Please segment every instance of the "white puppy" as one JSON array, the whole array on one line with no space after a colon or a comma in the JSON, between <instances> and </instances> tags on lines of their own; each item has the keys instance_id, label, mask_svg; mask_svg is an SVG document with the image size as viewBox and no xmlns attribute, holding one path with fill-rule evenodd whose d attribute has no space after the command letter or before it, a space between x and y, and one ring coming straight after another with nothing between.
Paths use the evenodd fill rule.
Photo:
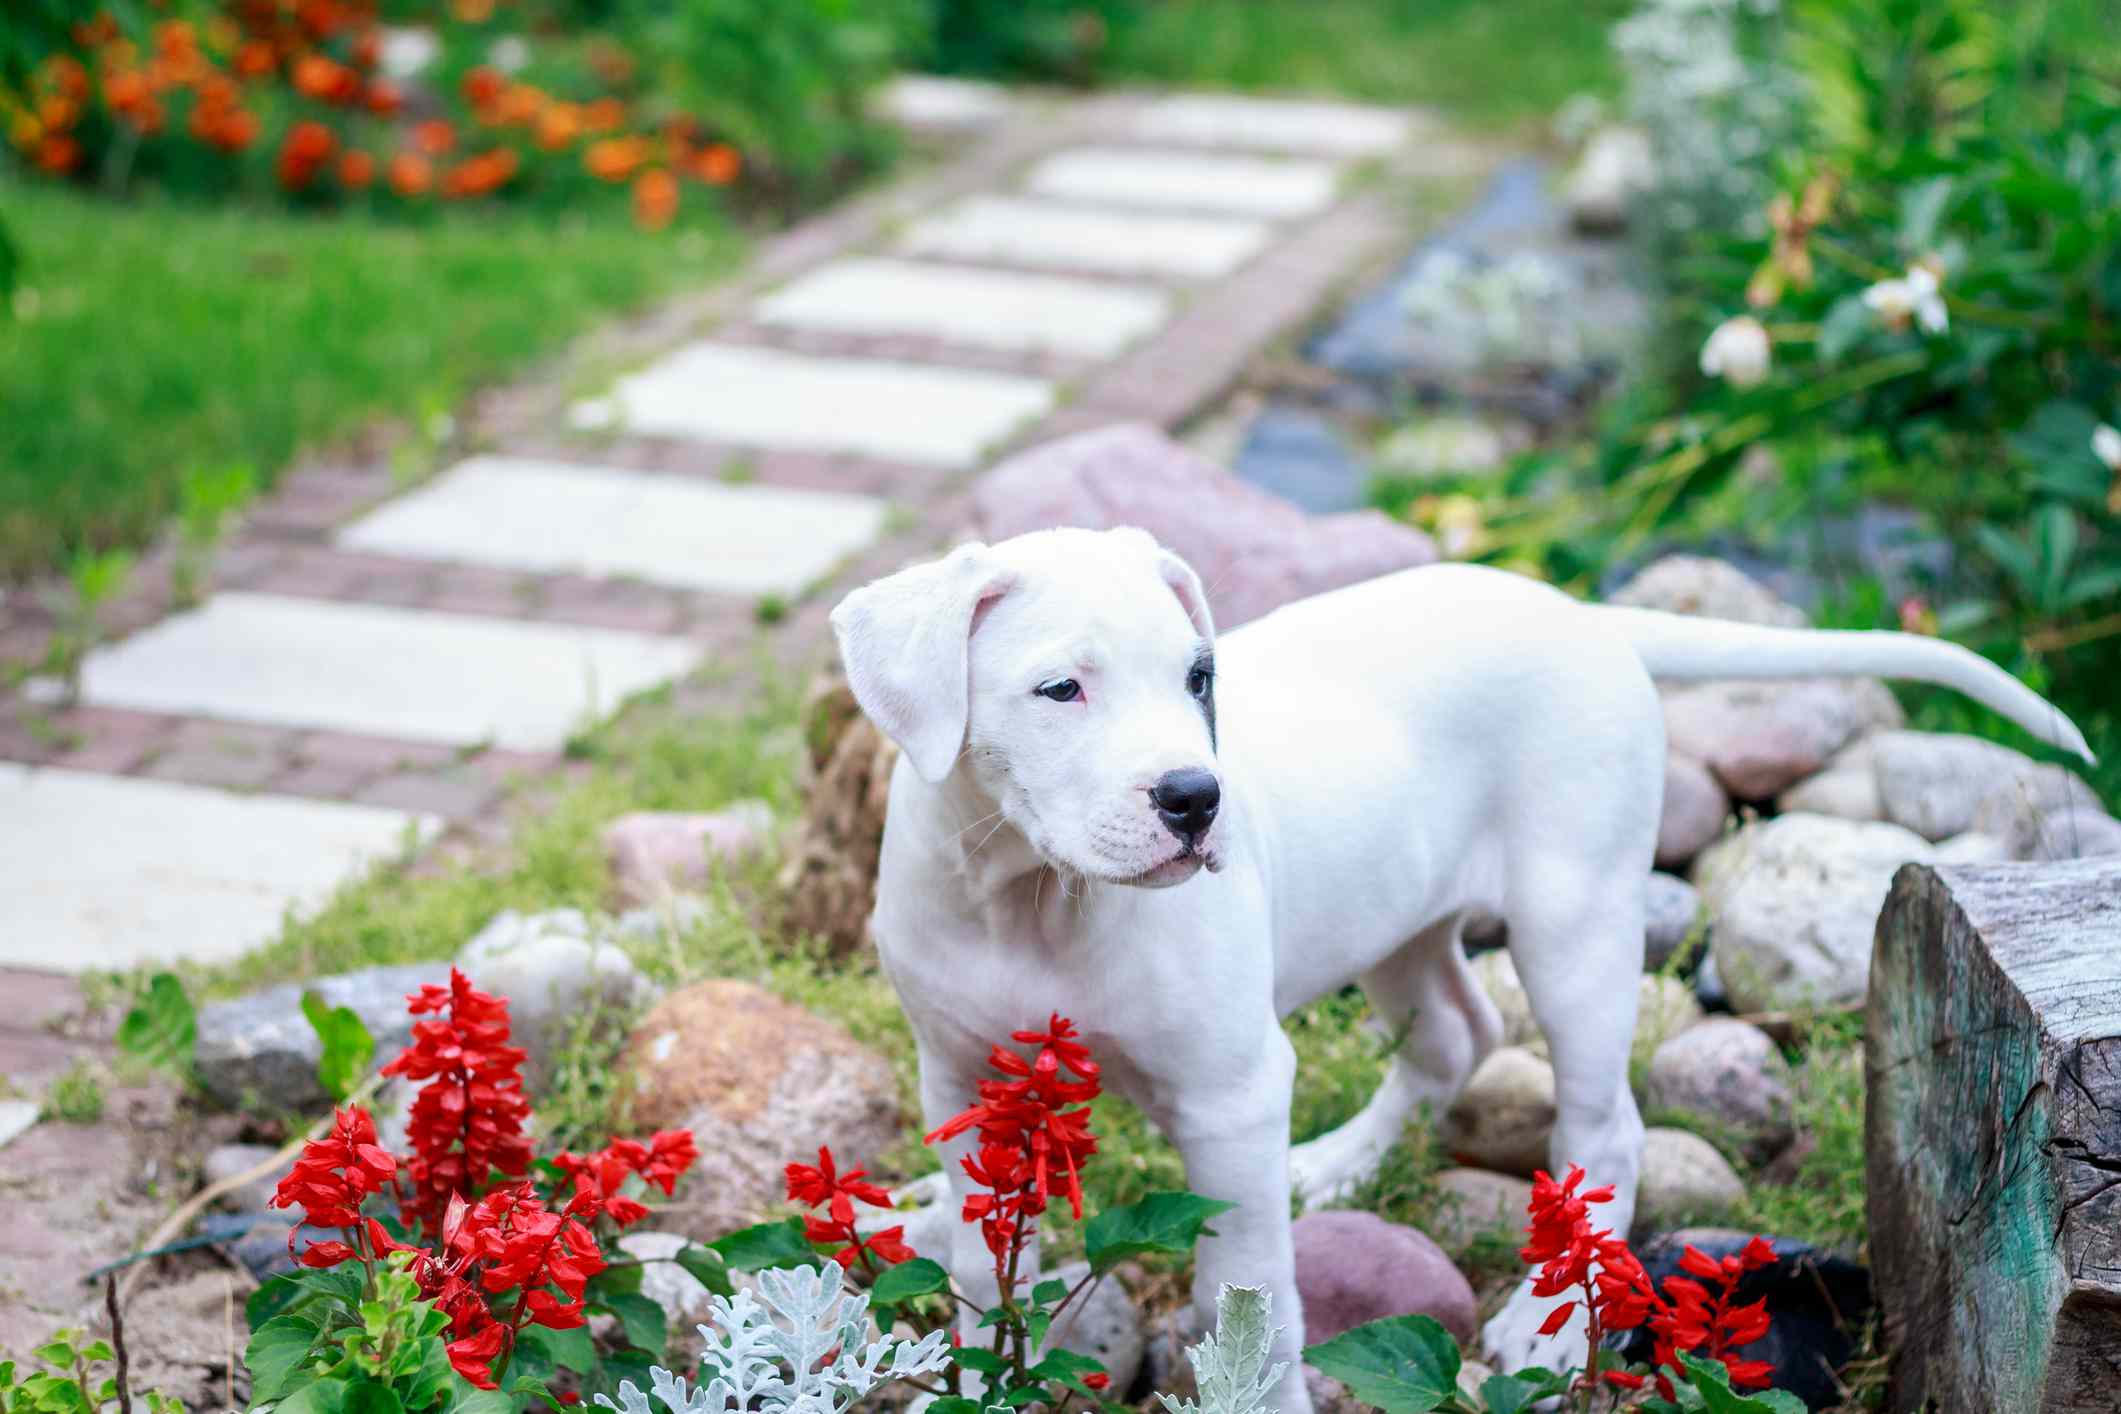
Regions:
<instances>
[{"instance_id":1,"label":"white puppy","mask_svg":"<svg viewBox=\"0 0 2121 1414\"><path fill-rule=\"evenodd\" d=\"M1238 1204L1199 1251L1196 1298L1205 1311L1224 1281L1267 1286L1288 1327L1273 1356L1293 1363L1275 1397L1283 1414L1307 1414L1290 1227L1290 1193L1327 1201L1364 1177L1422 1104L1445 1108L1500 1035L1499 1017L1468 969L1459 938L1470 919L1498 917L1557 1072L1552 1169L1576 1162L1617 1194L1601 1217L1625 1233L1632 1217L1642 1129L1626 1074L1644 946L1643 897L1662 806L1664 726L1652 679L1875 674L1950 684L2058 745L2085 752L2074 726L2006 673L1956 646L1911 635L1788 630L1582 604L1532 580L1481 567L1441 566L1403 572L1289 605L1218 640L1198 577L1142 530L1054 530L957 551L854 591L831 616L854 695L904 753L892 782L873 929L917 1040L926 1118L935 1125L969 1102L993 1039L1059 1012L1076 1019L1113 1089L1139 1105L1181 1151L1193 1190ZM1376 1096L1344 1127L1290 1151L1293 1055L1279 1019L1353 980L1407 1036ZM1585 1352L1581 1325L1539 1338L1548 1302L1520 1288L1484 1334L1501 1365L1578 1363ZM988 1262L976 1228L963 1226L950 1265L977 1292ZM945 1155L960 1197L966 1137Z\"/></svg>"}]
</instances>

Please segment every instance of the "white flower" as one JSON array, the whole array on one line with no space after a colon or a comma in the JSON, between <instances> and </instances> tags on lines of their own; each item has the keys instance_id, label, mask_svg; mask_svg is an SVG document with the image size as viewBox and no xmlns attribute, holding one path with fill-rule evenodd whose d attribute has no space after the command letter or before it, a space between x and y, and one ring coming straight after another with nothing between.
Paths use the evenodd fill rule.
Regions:
<instances>
[{"instance_id":1,"label":"white flower","mask_svg":"<svg viewBox=\"0 0 2121 1414\"><path fill-rule=\"evenodd\" d=\"M2121 431L2109 424L2100 424L2094 430L2091 437L2091 448L2095 456L2111 471L2121 475Z\"/></svg>"},{"instance_id":2,"label":"white flower","mask_svg":"<svg viewBox=\"0 0 2121 1414\"><path fill-rule=\"evenodd\" d=\"M1906 328L1911 319L1927 334L1942 334L1948 329L1949 319L1935 271L1926 264L1911 266L1904 278L1881 281L1869 287L1862 296L1863 303L1879 315L1888 326L1896 331Z\"/></svg>"},{"instance_id":3,"label":"white flower","mask_svg":"<svg viewBox=\"0 0 2121 1414\"><path fill-rule=\"evenodd\" d=\"M1742 389L1756 386L1767 378L1771 364L1771 340L1764 326L1753 316L1738 316L1721 323L1708 337L1701 350L1700 366L1703 373L1712 377L1721 377L1734 387Z\"/></svg>"}]
</instances>

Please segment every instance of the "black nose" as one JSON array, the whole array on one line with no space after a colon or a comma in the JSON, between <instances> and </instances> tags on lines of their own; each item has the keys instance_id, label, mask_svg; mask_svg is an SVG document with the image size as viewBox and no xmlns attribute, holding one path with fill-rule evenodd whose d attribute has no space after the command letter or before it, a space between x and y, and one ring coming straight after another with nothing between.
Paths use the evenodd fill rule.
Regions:
<instances>
[{"instance_id":1,"label":"black nose","mask_svg":"<svg viewBox=\"0 0 2121 1414\"><path fill-rule=\"evenodd\" d=\"M1189 768L1166 772L1148 792L1161 820L1171 832L1189 844L1209 828L1219 808L1220 786L1215 774L1204 769Z\"/></svg>"}]
</instances>

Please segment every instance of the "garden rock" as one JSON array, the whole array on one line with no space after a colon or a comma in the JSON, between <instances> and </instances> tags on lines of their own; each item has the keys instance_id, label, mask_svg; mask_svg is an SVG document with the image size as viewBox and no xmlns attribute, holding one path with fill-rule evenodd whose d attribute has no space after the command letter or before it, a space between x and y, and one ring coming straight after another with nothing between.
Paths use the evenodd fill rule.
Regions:
<instances>
[{"instance_id":1,"label":"garden rock","mask_svg":"<svg viewBox=\"0 0 2121 1414\"><path fill-rule=\"evenodd\" d=\"M1871 738L1871 760L1884 817L1935 842L1973 830L2004 837L2010 833L1992 828L1997 822L2013 818L2013 807L2023 805L2032 810L2046 810L2068 802L2097 810L2097 800L2073 775L2059 766L2044 766L2007 747L1973 736L1893 730Z\"/></svg>"},{"instance_id":2,"label":"garden rock","mask_svg":"<svg viewBox=\"0 0 2121 1414\"><path fill-rule=\"evenodd\" d=\"M209 1185L249 1172L274 1158L279 1151L274 1146L255 1144L231 1143L220 1145L209 1151L201 1162L201 1177ZM226 1193L217 1201L234 1212L265 1212L275 1194L282 1171L274 1170L257 1177Z\"/></svg>"},{"instance_id":3,"label":"garden rock","mask_svg":"<svg viewBox=\"0 0 2121 1414\"><path fill-rule=\"evenodd\" d=\"M792 835L776 884L789 932L823 941L834 955L843 956L866 945L891 776L899 751L862 713L837 666L812 681L803 708L805 810Z\"/></svg>"},{"instance_id":4,"label":"garden rock","mask_svg":"<svg viewBox=\"0 0 2121 1414\"><path fill-rule=\"evenodd\" d=\"M1709 914L1711 950L1732 1006L1741 1012L1841 1006L1863 1000L1876 921L1894 873L1903 863L1930 861L1934 847L1912 832L1884 822L1858 822L1794 813L1747 826L1703 854L1692 872Z\"/></svg>"},{"instance_id":5,"label":"garden rock","mask_svg":"<svg viewBox=\"0 0 2121 1414\"><path fill-rule=\"evenodd\" d=\"M1682 869L1722 834L1732 809L1728 794L1704 765L1690 758L1668 753L1655 862L1660 869Z\"/></svg>"},{"instance_id":6,"label":"garden rock","mask_svg":"<svg viewBox=\"0 0 2121 1414\"><path fill-rule=\"evenodd\" d=\"M604 828L602 842L616 895L624 906L654 905L676 894L704 889L719 866L755 856L770 839L774 824L771 808L761 800L745 800L711 813L638 811L622 815Z\"/></svg>"},{"instance_id":7,"label":"garden rock","mask_svg":"<svg viewBox=\"0 0 2121 1414\"><path fill-rule=\"evenodd\" d=\"M551 1074L555 1057L577 1027L605 1016L622 1025L658 991L622 949L603 939L597 927L578 909L562 909L527 915L509 909L497 915L458 953L456 964L478 989L508 999L514 1043L529 1052L525 1075L533 1089Z\"/></svg>"},{"instance_id":8,"label":"garden rock","mask_svg":"<svg viewBox=\"0 0 2121 1414\"><path fill-rule=\"evenodd\" d=\"M1664 1042L1685 1032L1703 1020L1704 1013L1689 984L1675 976L1646 974L1640 979L1636 1030L1632 1045L1635 1058L1646 1063L1649 1055Z\"/></svg>"},{"instance_id":9,"label":"garden rock","mask_svg":"<svg viewBox=\"0 0 2121 1414\"><path fill-rule=\"evenodd\" d=\"M1854 750L1868 747L1866 738L1836 756L1823 771L1799 782L1778 795L1775 803L1778 813L1810 813L1857 821L1878 821L1886 817L1875 773L1867 764L1844 768L1840 763Z\"/></svg>"},{"instance_id":10,"label":"garden rock","mask_svg":"<svg viewBox=\"0 0 2121 1414\"><path fill-rule=\"evenodd\" d=\"M1864 678L1824 678L1781 681L1706 682L1668 689L1663 693L1668 745L1676 753L1701 761L1730 795L1741 800L1769 800L1802 779L1818 773L1834 754L1859 735L1876 729L1899 727L1905 719L1896 699L1880 681Z\"/></svg>"},{"instance_id":11,"label":"garden rock","mask_svg":"<svg viewBox=\"0 0 2121 1414\"><path fill-rule=\"evenodd\" d=\"M1428 1229L1447 1252L1462 1253L1478 1238L1503 1229L1515 1234L1522 1231L1532 1191L1531 1184L1522 1178L1475 1168L1455 1167L1439 1172L1434 1179L1439 1201L1425 1220Z\"/></svg>"},{"instance_id":12,"label":"garden rock","mask_svg":"<svg viewBox=\"0 0 2121 1414\"><path fill-rule=\"evenodd\" d=\"M1116 1394L1130 1389L1142 1367L1148 1342L1147 1324L1142 1311L1123 1283L1115 1276L1109 1276L1096 1284L1053 1326L1049 1338L1051 1348L1063 1348L1098 1359L1111 1376L1111 1390ZM1072 1287L1088 1273L1088 1263L1080 1261L1060 1267L1049 1275Z\"/></svg>"},{"instance_id":13,"label":"garden rock","mask_svg":"<svg viewBox=\"0 0 2121 1414\"><path fill-rule=\"evenodd\" d=\"M375 1062L381 1065L409 1043L411 1022L405 1000L423 985L447 981L445 964L426 963L366 969L301 984L278 985L235 999L211 1003L198 1010L194 1062L201 1081L218 1102L233 1109L253 1105L282 1110L309 1110L329 1102L316 1074L322 1046L300 1005L304 990L315 990L327 1007L353 1009L375 1041Z\"/></svg>"},{"instance_id":14,"label":"garden rock","mask_svg":"<svg viewBox=\"0 0 2121 1414\"><path fill-rule=\"evenodd\" d=\"M1686 1221L1715 1221L1732 1213L1744 1203L1747 1189L1731 1165L1711 1143L1695 1134L1675 1128L1651 1127L1645 1131L1635 1222L1636 1231L1664 1229Z\"/></svg>"},{"instance_id":15,"label":"garden rock","mask_svg":"<svg viewBox=\"0 0 2121 1414\"><path fill-rule=\"evenodd\" d=\"M1573 228L1593 234L1617 234L1625 229L1635 201L1656 186L1656 167L1648 133L1634 126L1612 125L1593 132L1577 165L1565 180L1564 199Z\"/></svg>"},{"instance_id":16,"label":"garden rock","mask_svg":"<svg viewBox=\"0 0 2121 1414\"><path fill-rule=\"evenodd\" d=\"M1053 526L1141 526L1189 562L1207 587L1217 626L1234 627L1295 599L1437 560L1430 538L1373 510L1312 517L1290 503L1246 484L1145 424L1123 424L1057 439L1012 457L982 477L971 492L976 529L990 541Z\"/></svg>"},{"instance_id":17,"label":"garden rock","mask_svg":"<svg viewBox=\"0 0 2121 1414\"><path fill-rule=\"evenodd\" d=\"M1770 1384L1801 1399L1808 1409L1837 1407L1843 1397L1832 1376L1855 1352L1850 1333L1861 1330L1874 1303L1869 1273L1861 1264L1791 1238L1768 1237L1778 1261L1740 1278L1733 1299L1738 1306L1764 1300L1771 1320L1768 1336L1736 1351L1742 1358L1768 1361L1774 1368ZM1634 1248L1653 1284L1661 1288L1665 1278L1680 1274L1684 1250L1690 1245L1715 1260L1738 1253L1753 1238L1751 1233L1722 1228L1685 1228L1639 1242ZM1647 1361L1651 1355L1653 1335L1646 1327L1628 1333L1620 1352L1628 1361Z\"/></svg>"},{"instance_id":18,"label":"garden rock","mask_svg":"<svg viewBox=\"0 0 2121 1414\"><path fill-rule=\"evenodd\" d=\"M2061 768L2046 767L2010 783L2009 787L1987 793L1976 806L1968 828L2006 840L2020 858L2053 858L2067 855L2041 853L2043 845L2067 839L2070 821L2105 813L2098 798L2080 778Z\"/></svg>"},{"instance_id":19,"label":"garden rock","mask_svg":"<svg viewBox=\"0 0 2121 1414\"><path fill-rule=\"evenodd\" d=\"M1306 1341L1317 1344L1370 1321L1406 1315L1428 1315L1442 1324L1462 1341L1471 1339L1477 1327L1476 1301L1470 1286L1435 1241L1417 1230L1362 1211L1336 1210L1304 1214L1293 1225L1296 1279L1301 1298Z\"/></svg>"},{"instance_id":20,"label":"garden rock","mask_svg":"<svg viewBox=\"0 0 2121 1414\"><path fill-rule=\"evenodd\" d=\"M1729 1131L1745 1144L1748 1157L1764 1163L1787 1144L1792 1134L1790 1068L1770 1037L1757 1027L1726 1017L1706 1020L1658 1046L1650 1059L1643 1101L1650 1111L1675 1111L1704 1120Z\"/></svg>"},{"instance_id":21,"label":"garden rock","mask_svg":"<svg viewBox=\"0 0 2121 1414\"><path fill-rule=\"evenodd\" d=\"M1645 969L1653 971L1663 966L1692 933L1701 907L1698 891L1684 879L1668 873L1654 872L1649 876L1645 899Z\"/></svg>"},{"instance_id":22,"label":"garden rock","mask_svg":"<svg viewBox=\"0 0 2121 1414\"><path fill-rule=\"evenodd\" d=\"M818 1146L829 1145L845 1166L857 1166L894 1144L900 1136L898 1093L890 1062L861 1046L841 1028L746 982L719 979L699 982L668 995L639 1022L627 1044L623 1063L636 1080L630 1114L634 1129L691 1128L703 1157L681 1184L670 1213L672 1229L704 1241L768 1217L783 1199L787 1163L812 1158Z\"/></svg>"},{"instance_id":23,"label":"garden rock","mask_svg":"<svg viewBox=\"0 0 2121 1414\"><path fill-rule=\"evenodd\" d=\"M1712 951L1701 959L1693 980L1694 995L1707 1013L1728 1012L1730 1007L1728 994L1723 982Z\"/></svg>"},{"instance_id":24,"label":"garden rock","mask_svg":"<svg viewBox=\"0 0 2121 1414\"><path fill-rule=\"evenodd\" d=\"M2035 860L2067 860L2100 857L2121 854L2121 822L2101 812L2062 808L2041 817L2034 826L2029 841L2013 850L2014 857Z\"/></svg>"},{"instance_id":25,"label":"garden rock","mask_svg":"<svg viewBox=\"0 0 2121 1414\"><path fill-rule=\"evenodd\" d=\"M1470 964L1476 980L1496 1006L1502 1025L1502 1044L1507 1047L1520 1047L1544 1061L1548 1056L1547 1041L1534 1016L1511 955L1500 949L1477 956ZM1676 978L1645 974L1640 978L1636 1044L1650 1047L1698 1022L1703 1014L1688 985Z\"/></svg>"},{"instance_id":26,"label":"garden rock","mask_svg":"<svg viewBox=\"0 0 2121 1414\"><path fill-rule=\"evenodd\" d=\"M1652 562L1607 598L1609 603L1769 626L1802 627L1809 622L1801 610L1785 602L1742 571L1724 561L1707 556L1669 555Z\"/></svg>"},{"instance_id":27,"label":"garden rock","mask_svg":"<svg viewBox=\"0 0 2121 1414\"><path fill-rule=\"evenodd\" d=\"M1548 1143L1555 1117L1555 1077L1549 1063L1523 1046L1504 1046L1491 1053L1478 1067L1444 1117L1437 1134L1446 1151L1467 1165L1525 1177L1549 1166Z\"/></svg>"},{"instance_id":28,"label":"garden rock","mask_svg":"<svg viewBox=\"0 0 2121 1414\"><path fill-rule=\"evenodd\" d=\"M1501 424L1469 416L1439 416L1422 419L1393 433L1378 450L1377 457L1384 472L1426 481L1451 476L1486 474L1500 470L1509 458L1531 445L1531 431L1520 423Z\"/></svg>"}]
</instances>

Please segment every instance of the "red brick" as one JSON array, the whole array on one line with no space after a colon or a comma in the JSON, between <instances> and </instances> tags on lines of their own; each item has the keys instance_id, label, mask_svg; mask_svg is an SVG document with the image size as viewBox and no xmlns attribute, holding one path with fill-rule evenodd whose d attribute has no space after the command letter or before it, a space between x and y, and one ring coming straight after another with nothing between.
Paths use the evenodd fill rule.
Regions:
<instances>
[{"instance_id":1,"label":"red brick","mask_svg":"<svg viewBox=\"0 0 2121 1414\"><path fill-rule=\"evenodd\" d=\"M81 707L59 714L56 724L73 744L53 759L53 764L67 768L121 774L135 769L151 754L165 747L173 738L180 719L164 715L101 707Z\"/></svg>"},{"instance_id":2,"label":"red brick","mask_svg":"<svg viewBox=\"0 0 2121 1414\"><path fill-rule=\"evenodd\" d=\"M435 815L454 822L477 817L491 809L499 795L499 788L481 773L452 768L444 772L399 772L387 775L360 790L354 798L362 803Z\"/></svg>"},{"instance_id":3,"label":"red brick","mask_svg":"<svg viewBox=\"0 0 2121 1414\"><path fill-rule=\"evenodd\" d=\"M289 755L297 763L330 767L342 771L378 774L395 770L441 767L455 759L456 749L443 744L331 731L316 731L305 734L291 744Z\"/></svg>"}]
</instances>

